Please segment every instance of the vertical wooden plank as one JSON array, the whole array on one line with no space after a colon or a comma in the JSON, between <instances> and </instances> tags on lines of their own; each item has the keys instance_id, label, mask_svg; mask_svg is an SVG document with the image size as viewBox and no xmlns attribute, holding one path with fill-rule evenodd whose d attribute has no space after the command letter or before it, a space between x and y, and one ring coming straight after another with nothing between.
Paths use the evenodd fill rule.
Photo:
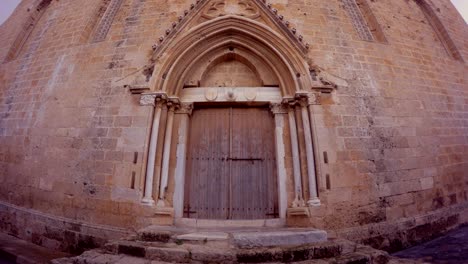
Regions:
<instances>
[{"instance_id":1,"label":"vertical wooden plank","mask_svg":"<svg viewBox=\"0 0 468 264\"><path fill-rule=\"evenodd\" d=\"M233 160L232 165L232 176L233 210L232 219L260 219L276 217L275 210L277 213L277 194L274 146L274 125L273 118L268 109L258 108L248 108L246 109L238 108L233 111L233 119L232 140L233 144L232 155Z\"/></svg>"},{"instance_id":2,"label":"vertical wooden plank","mask_svg":"<svg viewBox=\"0 0 468 264\"><path fill-rule=\"evenodd\" d=\"M189 208L192 213L186 213L185 216L194 218L205 219L226 219L227 215L227 196L226 158L228 154L228 129L229 113L228 109L202 109L193 111L191 123L189 150L187 165L187 175L186 194L188 198L185 203L186 212Z\"/></svg>"}]
</instances>

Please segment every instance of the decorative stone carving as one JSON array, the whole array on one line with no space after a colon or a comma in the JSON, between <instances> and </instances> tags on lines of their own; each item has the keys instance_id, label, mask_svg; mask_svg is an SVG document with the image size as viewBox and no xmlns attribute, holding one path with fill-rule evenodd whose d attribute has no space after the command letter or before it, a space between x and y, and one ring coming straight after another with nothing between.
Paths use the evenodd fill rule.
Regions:
<instances>
[{"instance_id":1,"label":"decorative stone carving","mask_svg":"<svg viewBox=\"0 0 468 264\"><path fill-rule=\"evenodd\" d=\"M249 101L254 101L256 99L258 92L256 88L246 88L248 89L244 89L244 97Z\"/></svg>"},{"instance_id":2,"label":"decorative stone carving","mask_svg":"<svg viewBox=\"0 0 468 264\"><path fill-rule=\"evenodd\" d=\"M300 104L302 106L315 105L319 105L321 104L320 100L320 96L319 93L315 92L297 92L295 96L296 104Z\"/></svg>"},{"instance_id":3,"label":"decorative stone carving","mask_svg":"<svg viewBox=\"0 0 468 264\"><path fill-rule=\"evenodd\" d=\"M203 12L202 16L208 19L212 19L217 17L231 14L232 15L238 15L253 19L260 17L260 13L258 7L253 3L249 0L217 0L209 4L207 9Z\"/></svg>"},{"instance_id":4,"label":"decorative stone carving","mask_svg":"<svg viewBox=\"0 0 468 264\"><path fill-rule=\"evenodd\" d=\"M236 90L233 88L227 88L226 91L226 100L231 101L235 101L237 97Z\"/></svg>"},{"instance_id":5,"label":"decorative stone carving","mask_svg":"<svg viewBox=\"0 0 468 264\"><path fill-rule=\"evenodd\" d=\"M181 103L179 108L176 112L176 114L184 114L191 115L193 111L193 105L191 102L190 104L186 103Z\"/></svg>"},{"instance_id":6,"label":"decorative stone carving","mask_svg":"<svg viewBox=\"0 0 468 264\"><path fill-rule=\"evenodd\" d=\"M140 105L143 106L151 106L155 107L158 100L163 100L163 101L167 100L168 97L167 97L166 93L160 92L158 93L145 93L141 95L140 101Z\"/></svg>"},{"instance_id":7,"label":"decorative stone carving","mask_svg":"<svg viewBox=\"0 0 468 264\"><path fill-rule=\"evenodd\" d=\"M322 104L320 102L320 95L317 93L309 93L307 100L308 105L318 105Z\"/></svg>"},{"instance_id":8,"label":"decorative stone carving","mask_svg":"<svg viewBox=\"0 0 468 264\"><path fill-rule=\"evenodd\" d=\"M155 106L155 103L156 95L152 94L144 94L146 95L142 95L140 99L140 105L145 106Z\"/></svg>"},{"instance_id":9,"label":"decorative stone carving","mask_svg":"<svg viewBox=\"0 0 468 264\"><path fill-rule=\"evenodd\" d=\"M215 101L217 99L218 95L218 90L215 88L207 88L205 91L205 97L207 101Z\"/></svg>"},{"instance_id":10,"label":"decorative stone carving","mask_svg":"<svg viewBox=\"0 0 468 264\"><path fill-rule=\"evenodd\" d=\"M288 109L287 108L284 104L278 103L272 103L274 104L270 104L270 110L271 110L273 114L286 114L288 113Z\"/></svg>"},{"instance_id":11,"label":"decorative stone carving","mask_svg":"<svg viewBox=\"0 0 468 264\"><path fill-rule=\"evenodd\" d=\"M297 33L296 29L290 28L290 23L270 4L263 0L218 0L214 1L204 0L198 0L193 4L180 15L177 20L172 23L171 27L167 29L165 34L159 38L157 42L152 45L153 55L153 60L156 60L169 47L169 43L178 41L176 37L178 32L182 32L185 27L192 27L196 25L193 21L201 21L195 16L210 20L220 16L229 16L236 15L251 19L255 19L260 18L268 20L280 30L302 54L306 54L309 49L309 44L305 42L303 36Z\"/></svg>"}]
</instances>

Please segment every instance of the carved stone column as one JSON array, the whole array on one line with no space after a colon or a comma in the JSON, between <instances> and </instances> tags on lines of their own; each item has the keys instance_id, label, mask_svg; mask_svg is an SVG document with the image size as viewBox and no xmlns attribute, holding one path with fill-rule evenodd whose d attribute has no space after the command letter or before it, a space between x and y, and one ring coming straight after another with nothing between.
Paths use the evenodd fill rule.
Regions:
<instances>
[{"instance_id":1,"label":"carved stone column","mask_svg":"<svg viewBox=\"0 0 468 264\"><path fill-rule=\"evenodd\" d=\"M172 139L173 122L175 109L178 105L173 102L174 101L169 101L167 105L168 105L167 119L166 124L166 128L164 138L163 158L162 161L161 177L159 193L158 206L163 208L165 205L165 194L167 189L169 173L169 168L170 154Z\"/></svg>"},{"instance_id":2,"label":"carved stone column","mask_svg":"<svg viewBox=\"0 0 468 264\"><path fill-rule=\"evenodd\" d=\"M287 173L286 175L285 156L285 148L283 136L284 136L284 130L285 122L284 118L288 113L287 109L281 104L272 104L270 107L275 119L275 129L276 157L278 178L279 210L280 214L280 218L286 218L287 202L287 196L286 181Z\"/></svg>"},{"instance_id":3,"label":"carved stone column","mask_svg":"<svg viewBox=\"0 0 468 264\"><path fill-rule=\"evenodd\" d=\"M175 114L180 115L180 123L178 131L178 142L176 152L175 184L174 196L173 200L175 215L176 218L182 218L183 214L184 192L185 182L186 160L188 135L190 116L192 113L193 108L193 104L181 104L180 108L179 108Z\"/></svg>"},{"instance_id":4,"label":"carved stone column","mask_svg":"<svg viewBox=\"0 0 468 264\"><path fill-rule=\"evenodd\" d=\"M146 173L146 177L144 195L142 203L153 206L155 202L152 196L153 191L154 173L156 156L156 152L158 140L159 130L162 108L163 104L165 104L167 96L162 93L157 94L148 94L142 95L140 102L141 105L151 105L154 107L153 116L153 120L150 138L148 153Z\"/></svg>"},{"instance_id":5,"label":"carved stone column","mask_svg":"<svg viewBox=\"0 0 468 264\"><path fill-rule=\"evenodd\" d=\"M317 179L321 177L322 173L320 172L322 171L321 166L322 164L320 160L319 146L318 135L316 127L315 117L313 107L315 105L320 105L320 98L318 93L309 93L307 99L308 108L310 119L310 123L312 135L313 148L314 152L314 156L316 160L316 177Z\"/></svg>"},{"instance_id":6,"label":"carved stone column","mask_svg":"<svg viewBox=\"0 0 468 264\"><path fill-rule=\"evenodd\" d=\"M302 188L301 169L300 164L299 147L297 129L296 125L295 108L295 103L293 103L288 110L289 122L291 142L292 149L293 167L294 178L295 194L295 198L293 202L293 207L301 207L306 206L303 197Z\"/></svg>"},{"instance_id":7,"label":"carved stone column","mask_svg":"<svg viewBox=\"0 0 468 264\"><path fill-rule=\"evenodd\" d=\"M305 142L307 165L308 178L310 198L306 203L310 206L320 206L320 200L318 199L316 174L315 167L314 150L310 122L308 108L308 103L307 98L300 98L299 102L301 110L303 125Z\"/></svg>"}]
</instances>

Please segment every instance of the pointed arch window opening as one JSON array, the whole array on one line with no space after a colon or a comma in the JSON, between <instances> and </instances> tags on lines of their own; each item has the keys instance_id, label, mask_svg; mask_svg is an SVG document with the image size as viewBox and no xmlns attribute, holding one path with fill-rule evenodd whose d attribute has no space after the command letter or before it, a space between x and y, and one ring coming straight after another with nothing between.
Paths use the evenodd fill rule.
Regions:
<instances>
[{"instance_id":1,"label":"pointed arch window opening","mask_svg":"<svg viewBox=\"0 0 468 264\"><path fill-rule=\"evenodd\" d=\"M464 62L464 60L452 38L451 38L449 33L437 15L427 1L423 0L414 0L418 6L419 6L425 17L435 32L446 51L453 59Z\"/></svg>"},{"instance_id":2,"label":"pointed arch window opening","mask_svg":"<svg viewBox=\"0 0 468 264\"><path fill-rule=\"evenodd\" d=\"M23 49L26 43L30 37L36 26L47 9L51 5L52 0L42 0L38 3L37 3L33 9L28 9L28 12L31 12L30 16L27 19L13 43L8 52L4 62L9 62L15 60L19 55Z\"/></svg>"},{"instance_id":3,"label":"pointed arch window opening","mask_svg":"<svg viewBox=\"0 0 468 264\"><path fill-rule=\"evenodd\" d=\"M105 40L110 29L113 23L114 19L118 12L124 0L105 0L101 6L101 10L97 13L102 13L102 9L105 9L105 12L102 14L97 14L100 15L99 22L94 30L92 38L92 42L99 42Z\"/></svg>"},{"instance_id":4,"label":"pointed arch window opening","mask_svg":"<svg viewBox=\"0 0 468 264\"><path fill-rule=\"evenodd\" d=\"M361 39L366 41L373 42L387 43L386 38L376 18L367 1L368 0L343 0L344 6L348 14L351 19L353 25L358 34Z\"/></svg>"}]
</instances>

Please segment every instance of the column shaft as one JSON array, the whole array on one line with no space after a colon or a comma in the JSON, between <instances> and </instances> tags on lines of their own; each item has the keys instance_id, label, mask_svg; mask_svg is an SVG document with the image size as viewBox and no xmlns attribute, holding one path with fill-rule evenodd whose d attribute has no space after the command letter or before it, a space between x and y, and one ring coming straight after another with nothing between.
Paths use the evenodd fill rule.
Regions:
<instances>
[{"instance_id":1,"label":"column shaft","mask_svg":"<svg viewBox=\"0 0 468 264\"><path fill-rule=\"evenodd\" d=\"M288 205L287 202L287 185L286 180L287 176L285 162L285 157L284 132L284 115L287 114L282 105L278 104L272 104L271 108L274 115L275 123L275 134L276 154L278 186L279 214L280 218L286 218L286 213Z\"/></svg>"},{"instance_id":2,"label":"column shaft","mask_svg":"<svg viewBox=\"0 0 468 264\"><path fill-rule=\"evenodd\" d=\"M295 195L295 199L293 202L293 207L300 207L305 206L302 193L302 184L301 175L300 162L299 151L297 131L296 124L296 120L294 111L294 106L288 110L291 143L292 148L293 168L294 177Z\"/></svg>"},{"instance_id":3,"label":"column shaft","mask_svg":"<svg viewBox=\"0 0 468 264\"><path fill-rule=\"evenodd\" d=\"M165 193L167 188L168 182L169 170L170 152L171 148L172 134L174 114L174 106L170 106L168 109L164 143L163 156L161 175L161 180L159 193L159 197L158 206L164 206Z\"/></svg>"},{"instance_id":4,"label":"column shaft","mask_svg":"<svg viewBox=\"0 0 468 264\"><path fill-rule=\"evenodd\" d=\"M159 132L160 119L161 119L162 106L161 103L157 102L153 114L153 120L150 138L150 142L149 146L147 163L146 176L144 196L141 202L150 205L154 205L154 200L152 196L153 189L154 175L156 155L157 144Z\"/></svg>"},{"instance_id":5,"label":"column shaft","mask_svg":"<svg viewBox=\"0 0 468 264\"><path fill-rule=\"evenodd\" d=\"M301 105L301 109L303 125L306 149L307 169L308 173L309 189L310 196L307 204L311 206L317 206L321 204L318 198L317 189L315 166L315 161L314 157L312 136L309 115L306 104Z\"/></svg>"},{"instance_id":6,"label":"column shaft","mask_svg":"<svg viewBox=\"0 0 468 264\"><path fill-rule=\"evenodd\" d=\"M179 127L178 136L178 141L176 157L175 181L174 202L174 209L176 218L182 218L183 216L185 178L186 160L187 142L189 122L189 114L184 112L181 116L181 122Z\"/></svg>"}]
</instances>

